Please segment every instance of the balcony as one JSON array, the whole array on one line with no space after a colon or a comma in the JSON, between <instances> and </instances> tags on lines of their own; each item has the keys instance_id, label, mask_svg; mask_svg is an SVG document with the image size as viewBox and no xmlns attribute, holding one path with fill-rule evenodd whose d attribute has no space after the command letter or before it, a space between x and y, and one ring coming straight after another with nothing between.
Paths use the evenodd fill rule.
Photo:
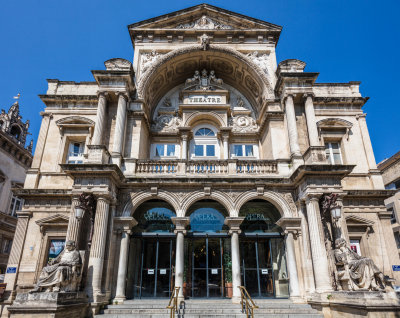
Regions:
<instances>
[{"instance_id":1,"label":"balcony","mask_svg":"<svg viewBox=\"0 0 400 318\"><path fill-rule=\"evenodd\" d=\"M263 160L182 160L152 160L130 159L125 159L125 170L124 174L128 176L132 175L141 177L160 176L246 176L277 176L279 171L277 161Z\"/></svg>"}]
</instances>

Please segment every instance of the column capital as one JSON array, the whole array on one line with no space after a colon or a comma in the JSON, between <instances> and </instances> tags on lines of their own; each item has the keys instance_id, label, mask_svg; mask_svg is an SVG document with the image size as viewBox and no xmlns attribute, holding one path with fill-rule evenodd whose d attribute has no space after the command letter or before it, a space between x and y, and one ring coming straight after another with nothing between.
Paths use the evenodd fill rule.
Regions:
<instances>
[{"instance_id":1,"label":"column capital","mask_svg":"<svg viewBox=\"0 0 400 318\"><path fill-rule=\"evenodd\" d=\"M129 97L127 92L125 91L118 91L114 93L117 95L115 96L122 97L126 100L124 101L128 101Z\"/></svg>"},{"instance_id":2,"label":"column capital","mask_svg":"<svg viewBox=\"0 0 400 318\"><path fill-rule=\"evenodd\" d=\"M107 97L108 96L108 92L106 91L98 91L97 94L98 97Z\"/></svg>"},{"instance_id":3,"label":"column capital","mask_svg":"<svg viewBox=\"0 0 400 318\"><path fill-rule=\"evenodd\" d=\"M241 232L240 226L243 221L246 218L242 217L228 217L226 218L225 219L224 224L228 226L230 230L229 229L229 234L231 234L235 233L240 234Z\"/></svg>"},{"instance_id":4,"label":"column capital","mask_svg":"<svg viewBox=\"0 0 400 318\"><path fill-rule=\"evenodd\" d=\"M311 202L319 202L320 199L323 194L321 193L308 193L307 195L306 193L305 199L306 203Z\"/></svg>"},{"instance_id":5,"label":"column capital","mask_svg":"<svg viewBox=\"0 0 400 318\"><path fill-rule=\"evenodd\" d=\"M305 101L308 99L306 98L311 98L313 100L315 96L314 93L310 92L306 92L308 93L304 93L302 96L303 100Z\"/></svg>"},{"instance_id":6,"label":"column capital","mask_svg":"<svg viewBox=\"0 0 400 318\"><path fill-rule=\"evenodd\" d=\"M138 222L132 217L114 217L114 226L115 230L120 230L127 233L128 234L130 234L132 228L138 224Z\"/></svg>"},{"instance_id":7,"label":"column capital","mask_svg":"<svg viewBox=\"0 0 400 318\"><path fill-rule=\"evenodd\" d=\"M293 102L294 98L294 94L292 93L287 93L282 97L282 101L286 104L288 98L291 98Z\"/></svg>"},{"instance_id":8,"label":"column capital","mask_svg":"<svg viewBox=\"0 0 400 318\"><path fill-rule=\"evenodd\" d=\"M282 217L275 223L279 226L284 230L285 234L291 233L295 235L300 235L301 231L301 218L299 217Z\"/></svg>"},{"instance_id":9,"label":"column capital","mask_svg":"<svg viewBox=\"0 0 400 318\"><path fill-rule=\"evenodd\" d=\"M188 226L190 222L190 218L188 217L172 217L171 220L175 226L175 228L174 233L176 234L180 232L184 234L185 235L187 231L186 230L187 224Z\"/></svg>"}]
</instances>

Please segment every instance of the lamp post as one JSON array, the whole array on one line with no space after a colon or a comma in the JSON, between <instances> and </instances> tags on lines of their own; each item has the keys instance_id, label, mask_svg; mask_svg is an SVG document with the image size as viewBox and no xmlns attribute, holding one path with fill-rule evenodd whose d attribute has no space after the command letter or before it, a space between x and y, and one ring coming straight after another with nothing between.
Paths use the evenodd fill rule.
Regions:
<instances>
[{"instance_id":1,"label":"lamp post","mask_svg":"<svg viewBox=\"0 0 400 318\"><path fill-rule=\"evenodd\" d=\"M75 208L75 216L78 221L81 222L86 212L89 213L90 221L90 233L88 241L88 246L90 247L92 239L94 227L95 209L96 205L96 201L94 195L91 193L82 193L79 198L79 203Z\"/></svg>"}]
</instances>

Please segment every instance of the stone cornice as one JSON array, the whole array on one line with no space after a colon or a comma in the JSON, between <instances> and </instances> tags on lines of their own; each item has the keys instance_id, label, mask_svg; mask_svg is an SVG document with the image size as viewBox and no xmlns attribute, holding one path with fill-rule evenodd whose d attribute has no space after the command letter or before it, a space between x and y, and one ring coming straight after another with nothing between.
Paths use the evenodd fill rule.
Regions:
<instances>
[{"instance_id":1,"label":"stone cornice","mask_svg":"<svg viewBox=\"0 0 400 318\"><path fill-rule=\"evenodd\" d=\"M369 97L324 97L318 96L320 97L314 97L313 101L314 105L319 104L325 104L323 105L330 104L336 104L334 105L341 104L353 104L363 106L369 99Z\"/></svg>"},{"instance_id":2,"label":"stone cornice","mask_svg":"<svg viewBox=\"0 0 400 318\"><path fill-rule=\"evenodd\" d=\"M39 99L40 97L43 102L58 102L71 101L75 101L84 102L82 101L89 102L97 102L98 100L98 96L96 95L49 95L45 94L47 95L39 95Z\"/></svg>"}]
</instances>

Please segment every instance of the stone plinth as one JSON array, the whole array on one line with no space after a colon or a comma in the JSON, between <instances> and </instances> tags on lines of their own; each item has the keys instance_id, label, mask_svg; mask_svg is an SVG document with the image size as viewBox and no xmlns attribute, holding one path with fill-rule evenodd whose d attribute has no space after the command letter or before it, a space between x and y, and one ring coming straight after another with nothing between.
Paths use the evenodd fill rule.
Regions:
<instances>
[{"instance_id":1,"label":"stone plinth","mask_svg":"<svg viewBox=\"0 0 400 318\"><path fill-rule=\"evenodd\" d=\"M330 293L315 294L308 302L315 309L321 311L325 317L338 318L347 318L372 317L377 318L381 317L390 318L400 317L400 302L395 293L393 292L354 291L352 292L340 291L334 291Z\"/></svg>"},{"instance_id":2,"label":"stone plinth","mask_svg":"<svg viewBox=\"0 0 400 318\"><path fill-rule=\"evenodd\" d=\"M12 306L7 307L11 317L23 317L46 318L82 317L86 317L89 305L87 295L83 292L41 292L39 293L24 293L18 294Z\"/></svg>"}]
</instances>

